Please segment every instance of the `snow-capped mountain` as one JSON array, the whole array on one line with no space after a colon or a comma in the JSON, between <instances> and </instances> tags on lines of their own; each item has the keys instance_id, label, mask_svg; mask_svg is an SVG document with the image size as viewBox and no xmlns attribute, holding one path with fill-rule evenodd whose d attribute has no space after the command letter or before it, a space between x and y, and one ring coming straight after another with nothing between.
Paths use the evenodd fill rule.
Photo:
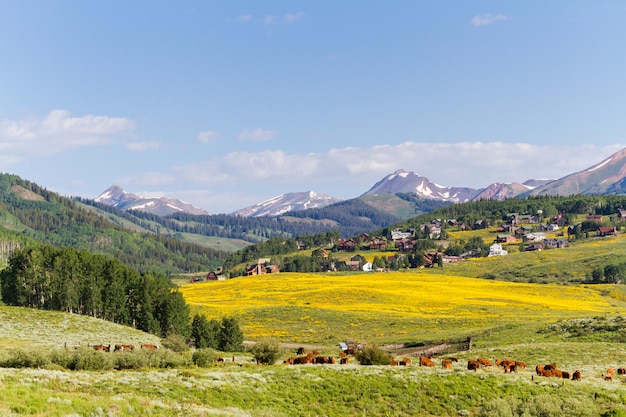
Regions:
<instances>
[{"instance_id":1,"label":"snow-capped mountain","mask_svg":"<svg viewBox=\"0 0 626 417\"><path fill-rule=\"evenodd\" d=\"M274 216L280 215L292 211L296 211L313 208L321 208L341 201L340 199L324 194L317 194L311 190L306 192L295 192L277 196L246 208L230 213L231 215L247 217Z\"/></svg>"},{"instance_id":2,"label":"snow-capped mountain","mask_svg":"<svg viewBox=\"0 0 626 417\"><path fill-rule=\"evenodd\" d=\"M532 190L528 195L561 195L563 196L577 194L622 194L626 193L626 149L622 149L600 162L584 170L569 175Z\"/></svg>"},{"instance_id":3,"label":"snow-capped mountain","mask_svg":"<svg viewBox=\"0 0 626 417\"><path fill-rule=\"evenodd\" d=\"M381 194L386 193L390 194L403 193L414 193L423 198L458 203L470 201L480 190L464 187L451 187L439 185L424 177L414 172L408 172L404 170L399 170L385 177L364 194Z\"/></svg>"},{"instance_id":4,"label":"snow-capped mountain","mask_svg":"<svg viewBox=\"0 0 626 417\"><path fill-rule=\"evenodd\" d=\"M472 201L489 200L502 200L514 197L533 188L524 184L514 182L512 183L494 183L481 190L471 199Z\"/></svg>"},{"instance_id":5,"label":"snow-capped mountain","mask_svg":"<svg viewBox=\"0 0 626 417\"><path fill-rule=\"evenodd\" d=\"M136 210L154 214L160 216L164 216L179 212L197 215L209 215L207 211L180 200L163 197L156 198L152 197L144 197L124 191L121 187L114 185L106 190L95 199L96 202L115 207L122 210Z\"/></svg>"}]
</instances>

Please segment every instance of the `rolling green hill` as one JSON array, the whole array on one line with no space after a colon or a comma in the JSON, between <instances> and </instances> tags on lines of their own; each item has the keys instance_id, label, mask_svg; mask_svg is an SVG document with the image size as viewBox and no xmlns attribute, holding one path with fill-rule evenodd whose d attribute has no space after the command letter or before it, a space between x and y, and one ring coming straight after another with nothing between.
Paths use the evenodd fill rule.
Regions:
<instances>
[{"instance_id":1,"label":"rolling green hill","mask_svg":"<svg viewBox=\"0 0 626 417\"><path fill-rule=\"evenodd\" d=\"M167 274L185 272L207 271L219 266L226 255L226 251L220 251L190 243L156 232L147 232L153 225L146 221L141 224L120 213L103 213L72 200L51 192L35 184L12 175L2 174L0 178L0 236L5 245L23 246L29 242L41 242L59 247L68 246L93 252L112 256L138 271L152 271ZM5 251L1 262L5 264L9 252Z\"/></svg>"}]
</instances>

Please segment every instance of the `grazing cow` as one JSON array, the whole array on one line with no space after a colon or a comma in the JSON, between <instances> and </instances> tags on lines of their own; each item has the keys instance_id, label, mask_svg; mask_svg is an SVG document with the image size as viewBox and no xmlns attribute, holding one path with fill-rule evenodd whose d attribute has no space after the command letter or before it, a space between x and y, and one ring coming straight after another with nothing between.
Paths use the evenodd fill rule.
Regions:
<instances>
[{"instance_id":1,"label":"grazing cow","mask_svg":"<svg viewBox=\"0 0 626 417\"><path fill-rule=\"evenodd\" d=\"M504 366L504 373L517 373L518 369L518 367L514 362L513 364L509 364Z\"/></svg>"},{"instance_id":2,"label":"grazing cow","mask_svg":"<svg viewBox=\"0 0 626 417\"><path fill-rule=\"evenodd\" d=\"M518 367L523 368L527 368L527 364L525 362L519 361L515 361L515 363Z\"/></svg>"},{"instance_id":3,"label":"grazing cow","mask_svg":"<svg viewBox=\"0 0 626 417\"><path fill-rule=\"evenodd\" d=\"M152 344L143 344L139 347L142 349L153 350L159 349L160 348L156 345Z\"/></svg>"},{"instance_id":4,"label":"grazing cow","mask_svg":"<svg viewBox=\"0 0 626 417\"><path fill-rule=\"evenodd\" d=\"M284 360L284 364L290 365L291 363L292 365L295 358L293 357L289 357L288 359Z\"/></svg>"},{"instance_id":5,"label":"grazing cow","mask_svg":"<svg viewBox=\"0 0 626 417\"><path fill-rule=\"evenodd\" d=\"M336 361L334 357L330 356L328 357L327 358L327 363L330 364L336 364Z\"/></svg>"},{"instance_id":6,"label":"grazing cow","mask_svg":"<svg viewBox=\"0 0 626 417\"><path fill-rule=\"evenodd\" d=\"M411 363L411 359L407 357L404 357L399 363L399 365L404 366L409 366Z\"/></svg>"},{"instance_id":7,"label":"grazing cow","mask_svg":"<svg viewBox=\"0 0 626 417\"><path fill-rule=\"evenodd\" d=\"M315 357L316 356L320 355L320 352L316 350L312 350L311 354L312 353Z\"/></svg>"},{"instance_id":8,"label":"grazing cow","mask_svg":"<svg viewBox=\"0 0 626 417\"><path fill-rule=\"evenodd\" d=\"M492 366L492 363L487 359L479 357L477 360L481 365L486 366Z\"/></svg>"},{"instance_id":9,"label":"grazing cow","mask_svg":"<svg viewBox=\"0 0 626 417\"><path fill-rule=\"evenodd\" d=\"M134 350L134 345L130 344L116 344L114 348L114 352L122 351L127 350Z\"/></svg>"},{"instance_id":10,"label":"grazing cow","mask_svg":"<svg viewBox=\"0 0 626 417\"><path fill-rule=\"evenodd\" d=\"M392 358L390 364L392 366L398 366L399 364L399 362Z\"/></svg>"},{"instance_id":11,"label":"grazing cow","mask_svg":"<svg viewBox=\"0 0 626 417\"><path fill-rule=\"evenodd\" d=\"M544 370L551 371L556 370L557 368L556 364L553 363L551 364L544 365Z\"/></svg>"},{"instance_id":12,"label":"grazing cow","mask_svg":"<svg viewBox=\"0 0 626 417\"><path fill-rule=\"evenodd\" d=\"M318 364L326 364L327 362L327 357L321 356L315 356L313 360L313 363Z\"/></svg>"},{"instance_id":13,"label":"grazing cow","mask_svg":"<svg viewBox=\"0 0 626 417\"><path fill-rule=\"evenodd\" d=\"M340 358L340 364L348 364L349 360L349 357L345 356L347 357L344 357Z\"/></svg>"},{"instance_id":14,"label":"grazing cow","mask_svg":"<svg viewBox=\"0 0 626 417\"><path fill-rule=\"evenodd\" d=\"M454 357L449 357L451 358L447 358L451 361L454 362L458 362L458 358Z\"/></svg>"},{"instance_id":15,"label":"grazing cow","mask_svg":"<svg viewBox=\"0 0 626 417\"><path fill-rule=\"evenodd\" d=\"M618 375L626 375L626 369L624 368L618 368L617 371Z\"/></svg>"},{"instance_id":16,"label":"grazing cow","mask_svg":"<svg viewBox=\"0 0 626 417\"><path fill-rule=\"evenodd\" d=\"M541 373L544 369L543 365L539 364L536 367L536 371L537 375L541 375Z\"/></svg>"},{"instance_id":17,"label":"grazing cow","mask_svg":"<svg viewBox=\"0 0 626 417\"><path fill-rule=\"evenodd\" d=\"M611 374L603 374L604 378L604 380L611 381L613 380L613 375Z\"/></svg>"},{"instance_id":18,"label":"grazing cow","mask_svg":"<svg viewBox=\"0 0 626 417\"><path fill-rule=\"evenodd\" d=\"M496 366L500 366L504 367L514 365L515 363L515 361L506 359L508 360L496 360L495 363Z\"/></svg>"},{"instance_id":19,"label":"grazing cow","mask_svg":"<svg viewBox=\"0 0 626 417\"><path fill-rule=\"evenodd\" d=\"M342 358L347 357L347 353L343 351L340 351L339 356Z\"/></svg>"},{"instance_id":20,"label":"grazing cow","mask_svg":"<svg viewBox=\"0 0 626 417\"><path fill-rule=\"evenodd\" d=\"M93 348L97 351L110 352L110 345L94 345Z\"/></svg>"},{"instance_id":21,"label":"grazing cow","mask_svg":"<svg viewBox=\"0 0 626 417\"><path fill-rule=\"evenodd\" d=\"M555 369L550 372L552 372L552 376L559 378L563 378L563 374L561 370Z\"/></svg>"},{"instance_id":22,"label":"grazing cow","mask_svg":"<svg viewBox=\"0 0 626 417\"><path fill-rule=\"evenodd\" d=\"M480 362L472 360L468 360L468 362L467 369L469 370L478 371L476 370L480 368Z\"/></svg>"},{"instance_id":23,"label":"grazing cow","mask_svg":"<svg viewBox=\"0 0 626 417\"><path fill-rule=\"evenodd\" d=\"M615 371L614 368L608 368L607 372L605 372L609 375L613 375Z\"/></svg>"},{"instance_id":24,"label":"grazing cow","mask_svg":"<svg viewBox=\"0 0 626 417\"><path fill-rule=\"evenodd\" d=\"M570 379L570 373L566 371L562 371L562 378L565 379Z\"/></svg>"},{"instance_id":25,"label":"grazing cow","mask_svg":"<svg viewBox=\"0 0 626 417\"><path fill-rule=\"evenodd\" d=\"M433 361L428 357L422 356L420 356L419 361L419 365L422 366L429 366L434 367L435 365Z\"/></svg>"},{"instance_id":26,"label":"grazing cow","mask_svg":"<svg viewBox=\"0 0 626 417\"><path fill-rule=\"evenodd\" d=\"M300 356L293 359L292 364L296 365L297 364L308 364L312 363L312 357L306 356Z\"/></svg>"},{"instance_id":27,"label":"grazing cow","mask_svg":"<svg viewBox=\"0 0 626 417\"><path fill-rule=\"evenodd\" d=\"M296 355L301 356L299 355L304 355L305 351L304 347L299 347L296 352Z\"/></svg>"},{"instance_id":28,"label":"grazing cow","mask_svg":"<svg viewBox=\"0 0 626 417\"><path fill-rule=\"evenodd\" d=\"M580 370L576 370L572 375L572 378L570 379L580 381L581 379L581 372Z\"/></svg>"},{"instance_id":29,"label":"grazing cow","mask_svg":"<svg viewBox=\"0 0 626 417\"><path fill-rule=\"evenodd\" d=\"M448 359L444 359L443 361L442 359L442 368L445 369L452 369L452 361Z\"/></svg>"}]
</instances>

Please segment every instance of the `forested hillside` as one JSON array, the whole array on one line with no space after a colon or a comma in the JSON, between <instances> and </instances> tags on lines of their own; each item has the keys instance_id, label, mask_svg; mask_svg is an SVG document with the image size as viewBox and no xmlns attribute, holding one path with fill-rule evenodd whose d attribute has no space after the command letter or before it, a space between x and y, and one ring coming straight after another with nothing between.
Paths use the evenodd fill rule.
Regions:
<instances>
[{"instance_id":1,"label":"forested hillside","mask_svg":"<svg viewBox=\"0 0 626 417\"><path fill-rule=\"evenodd\" d=\"M152 271L166 274L188 272L206 271L221 265L226 256L224 252L184 242L178 239L151 232L133 232L126 228L114 223L109 219L84 209L77 202L59 195L13 175L4 174L0 176L0 234L3 238L3 245L8 248L4 251L8 255L11 247L23 245L27 242L39 242L61 247L68 246L114 257L126 265L140 272Z\"/></svg>"},{"instance_id":2,"label":"forested hillside","mask_svg":"<svg viewBox=\"0 0 626 417\"><path fill-rule=\"evenodd\" d=\"M167 234L185 233L234 239L239 239L254 243L262 242L270 238L281 237L286 238L323 233L332 230L338 230L342 236L347 237L372 230L400 220L400 218L373 207L358 199L347 200L322 208L317 208L291 212L278 216L245 217L222 214L214 215L195 215L184 213L177 213L163 217L138 211L122 212L110 206L84 199L76 199L82 203L90 205L106 212L113 213L145 229L156 233Z\"/></svg>"}]
</instances>

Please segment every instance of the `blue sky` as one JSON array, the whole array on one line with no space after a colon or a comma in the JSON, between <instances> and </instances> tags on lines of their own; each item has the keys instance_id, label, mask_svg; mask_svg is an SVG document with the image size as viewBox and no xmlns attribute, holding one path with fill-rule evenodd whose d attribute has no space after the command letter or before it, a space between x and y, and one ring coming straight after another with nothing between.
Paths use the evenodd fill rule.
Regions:
<instances>
[{"instance_id":1,"label":"blue sky","mask_svg":"<svg viewBox=\"0 0 626 417\"><path fill-rule=\"evenodd\" d=\"M114 183L136 194L169 196L187 201L214 213L227 213L288 192L313 191L347 199L360 196L384 176L399 169L414 171L442 185L481 188L493 182L522 182L531 178L558 178L593 165L626 146L626 4L620 1L394 1L390 2L272 1L154 1L4 0L0 4L0 171L17 175L64 195L94 198Z\"/></svg>"}]
</instances>

